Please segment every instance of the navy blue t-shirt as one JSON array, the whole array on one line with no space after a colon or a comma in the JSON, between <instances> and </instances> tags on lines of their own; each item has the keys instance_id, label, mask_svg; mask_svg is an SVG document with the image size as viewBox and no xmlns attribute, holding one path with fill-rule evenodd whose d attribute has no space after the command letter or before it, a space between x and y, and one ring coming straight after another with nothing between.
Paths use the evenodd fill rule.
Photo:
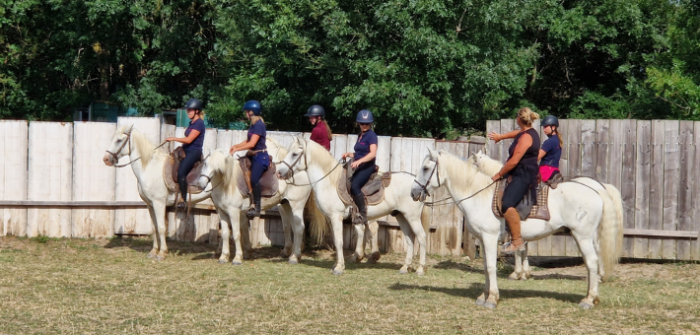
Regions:
<instances>
[{"instance_id":1,"label":"navy blue t-shirt","mask_svg":"<svg viewBox=\"0 0 700 335\"><path fill-rule=\"evenodd\" d=\"M189 136L191 130L195 130L199 131L199 135L189 144L183 144L182 148L186 151L203 151L203 144L206 128L205 130L205 125L203 120L200 118L194 121L191 121L189 125L185 131L185 137Z\"/></svg>"},{"instance_id":2,"label":"navy blue t-shirt","mask_svg":"<svg viewBox=\"0 0 700 335\"><path fill-rule=\"evenodd\" d=\"M354 147L354 160L356 161L364 157L370 153L370 145L374 144L378 146L378 138L375 132L369 130L358 137L358 139ZM375 158L369 162L366 163L375 164Z\"/></svg>"},{"instance_id":3,"label":"navy blue t-shirt","mask_svg":"<svg viewBox=\"0 0 700 335\"><path fill-rule=\"evenodd\" d=\"M255 145L251 150L256 151L267 149L266 144L266 127L262 121L258 120L255 124L252 124L249 128L247 136L247 140L250 141L253 134L259 135L259 139Z\"/></svg>"},{"instance_id":4,"label":"navy blue t-shirt","mask_svg":"<svg viewBox=\"0 0 700 335\"><path fill-rule=\"evenodd\" d=\"M544 165L558 168L560 159L562 152L562 147L561 149L558 135L554 135L545 140L540 149L546 152L540 162L540 166Z\"/></svg>"}]
</instances>

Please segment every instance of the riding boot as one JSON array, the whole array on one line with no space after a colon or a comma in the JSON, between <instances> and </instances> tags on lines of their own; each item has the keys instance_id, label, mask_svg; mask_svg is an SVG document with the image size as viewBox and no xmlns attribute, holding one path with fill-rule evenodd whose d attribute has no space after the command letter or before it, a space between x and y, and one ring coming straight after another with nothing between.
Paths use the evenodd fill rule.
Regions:
<instances>
[{"instance_id":1,"label":"riding boot","mask_svg":"<svg viewBox=\"0 0 700 335\"><path fill-rule=\"evenodd\" d=\"M511 254L517 251L524 251L525 249L524 242L522 238L521 231L521 223L519 214L516 209L511 207L505 212L504 217L512 234L512 241L509 243L504 245L501 251L505 254Z\"/></svg>"},{"instance_id":2,"label":"riding boot","mask_svg":"<svg viewBox=\"0 0 700 335\"><path fill-rule=\"evenodd\" d=\"M253 191L253 203L252 203L250 208L247 210L246 215L249 219L254 217L258 217L260 216L261 208L261 186L259 182L252 187Z\"/></svg>"},{"instance_id":3,"label":"riding boot","mask_svg":"<svg viewBox=\"0 0 700 335\"><path fill-rule=\"evenodd\" d=\"M353 195L353 200L357 208L357 216L353 218L353 224L367 224L367 209L366 200L364 194Z\"/></svg>"}]
</instances>

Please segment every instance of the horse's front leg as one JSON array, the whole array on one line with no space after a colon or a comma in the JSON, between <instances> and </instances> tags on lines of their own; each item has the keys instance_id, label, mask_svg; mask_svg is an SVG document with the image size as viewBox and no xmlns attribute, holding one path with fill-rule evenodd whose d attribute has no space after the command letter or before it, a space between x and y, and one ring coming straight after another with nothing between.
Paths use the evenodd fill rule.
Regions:
<instances>
[{"instance_id":1,"label":"horse's front leg","mask_svg":"<svg viewBox=\"0 0 700 335\"><path fill-rule=\"evenodd\" d=\"M331 272L335 275L340 275L344 273L345 265L344 265L343 242L343 233L342 214L338 214L336 213L330 217L333 233L334 243L336 251L336 255L337 259L336 263Z\"/></svg>"},{"instance_id":2,"label":"horse's front leg","mask_svg":"<svg viewBox=\"0 0 700 335\"><path fill-rule=\"evenodd\" d=\"M298 202L294 208L290 203L281 204L279 207L285 227L285 236L288 233L286 231L290 227L294 235L289 237L292 244L289 249L289 259L288 263L295 266L301 259L301 248L303 240L304 228L305 228L303 220L304 204L303 202ZM285 237L285 244L287 241L287 237ZM285 245L285 250L288 248Z\"/></svg>"},{"instance_id":3,"label":"horse's front leg","mask_svg":"<svg viewBox=\"0 0 700 335\"><path fill-rule=\"evenodd\" d=\"M166 241L167 233L167 229L165 220L166 206L166 202L159 203L154 201L153 206L153 214L156 220L157 233L159 241L159 251L156 259L160 261L165 259L168 252L167 242Z\"/></svg>"},{"instance_id":4,"label":"horse's front leg","mask_svg":"<svg viewBox=\"0 0 700 335\"><path fill-rule=\"evenodd\" d=\"M355 250L349 261L355 263L359 263L364 259L365 255L364 251L365 249L365 224L353 224L353 228L355 232L356 237L356 241Z\"/></svg>"},{"instance_id":5,"label":"horse's front leg","mask_svg":"<svg viewBox=\"0 0 700 335\"><path fill-rule=\"evenodd\" d=\"M484 250L484 264L486 281L485 282L484 292L477 299L476 304L482 306L492 309L496 307L499 301L499 292L497 284L497 265L496 267L498 252L498 236L488 235L484 234L482 237L482 243Z\"/></svg>"},{"instance_id":6,"label":"horse's front leg","mask_svg":"<svg viewBox=\"0 0 700 335\"><path fill-rule=\"evenodd\" d=\"M293 246L292 231L292 216L291 209L288 204L279 204L279 208L281 215L284 233L284 237L285 241L283 250L280 252L279 257L284 258L290 257L292 253ZM296 242L296 239L293 240Z\"/></svg>"},{"instance_id":7,"label":"horse's front leg","mask_svg":"<svg viewBox=\"0 0 700 335\"><path fill-rule=\"evenodd\" d=\"M159 243L157 225L157 220L155 211L152 205L147 201L148 207L147 205L152 222L152 231L153 245L152 250L148 253L147 258L156 258L158 254L159 250Z\"/></svg>"},{"instance_id":8,"label":"horse's front leg","mask_svg":"<svg viewBox=\"0 0 700 335\"><path fill-rule=\"evenodd\" d=\"M243 249L241 239L241 221L245 217L242 217L241 210L238 208L229 208L228 213L231 223L231 229L233 238L235 245L235 254L233 259L231 263L233 265L242 265L243 255Z\"/></svg>"},{"instance_id":9,"label":"horse's front leg","mask_svg":"<svg viewBox=\"0 0 700 335\"><path fill-rule=\"evenodd\" d=\"M381 255L378 245L378 222L375 220L369 222L369 228L371 235L371 248L372 252L370 258L369 256L368 262L374 264L380 259Z\"/></svg>"},{"instance_id":10,"label":"horse's front leg","mask_svg":"<svg viewBox=\"0 0 700 335\"><path fill-rule=\"evenodd\" d=\"M526 249L522 251L516 251L514 254L514 272L509 275L508 280L527 280L529 276L529 265L527 261L527 243L526 245Z\"/></svg>"},{"instance_id":11,"label":"horse's front leg","mask_svg":"<svg viewBox=\"0 0 700 335\"><path fill-rule=\"evenodd\" d=\"M217 212L221 220L221 254L219 258L218 262L222 264L229 262L230 252L230 229L231 219L229 215L223 210L217 208Z\"/></svg>"},{"instance_id":12,"label":"horse's front leg","mask_svg":"<svg viewBox=\"0 0 700 335\"><path fill-rule=\"evenodd\" d=\"M396 218L399 224L399 226L404 236L404 239L406 242L407 247L406 252L406 256L404 264L399 271L399 273L404 274L409 272L411 267L413 255L414 255L414 245L413 240L415 235L412 230L410 225L406 219L403 214L397 214Z\"/></svg>"}]
</instances>

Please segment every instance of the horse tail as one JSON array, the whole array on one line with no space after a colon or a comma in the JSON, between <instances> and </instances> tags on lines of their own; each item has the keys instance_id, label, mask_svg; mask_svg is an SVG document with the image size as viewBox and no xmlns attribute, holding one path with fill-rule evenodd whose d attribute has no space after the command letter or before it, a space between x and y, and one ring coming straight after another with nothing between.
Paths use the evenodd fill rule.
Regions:
<instances>
[{"instance_id":1,"label":"horse tail","mask_svg":"<svg viewBox=\"0 0 700 335\"><path fill-rule=\"evenodd\" d=\"M319 210L316 200L315 192L312 190L308 200L306 204L306 212L310 215L311 219L309 224L310 236L315 242L317 244L321 244L324 240L329 228L327 217Z\"/></svg>"},{"instance_id":2,"label":"horse tail","mask_svg":"<svg viewBox=\"0 0 700 335\"><path fill-rule=\"evenodd\" d=\"M618 262L622 252L623 218L623 213L621 195L619 191L612 185L608 184L604 184L606 191L598 190L604 203L602 219L598 231L598 237L600 249L600 263L602 267L602 272L601 279L605 280L612 275L615 266Z\"/></svg>"}]
</instances>

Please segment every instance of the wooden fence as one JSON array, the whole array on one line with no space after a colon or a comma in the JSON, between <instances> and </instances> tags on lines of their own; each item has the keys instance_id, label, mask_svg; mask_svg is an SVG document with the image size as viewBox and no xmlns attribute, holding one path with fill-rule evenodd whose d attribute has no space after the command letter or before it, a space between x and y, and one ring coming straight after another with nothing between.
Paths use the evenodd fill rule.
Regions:
<instances>
[{"instance_id":1,"label":"wooden fence","mask_svg":"<svg viewBox=\"0 0 700 335\"><path fill-rule=\"evenodd\" d=\"M108 238L117 234L150 235L151 231L150 217L137 192L135 178L130 168L115 169L105 166L102 161L108 142L118 126L132 124L154 143L159 143L169 136L182 136L185 129L163 124L156 118L125 118L119 119L117 124L86 122L65 123L53 122L0 121L2 137L0 171L0 235L96 238ZM693 169L700 161L700 122L679 121L595 120L561 120L561 130L566 139L560 168L569 176L590 176L614 185L622 192L625 209L625 256L643 258L696 260L700 258L700 246L697 239L699 224L694 219L698 213L700 169ZM484 149L492 157L505 162L510 141L498 143L479 141L466 142L379 136L378 166L386 170L415 172L429 149L444 150L463 157ZM432 208L431 230L428 234L428 253L474 256L477 242L464 228L464 217L453 205ZM168 212L168 234L174 240L218 243L219 219L210 200L199 205L186 217L173 211ZM249 228L252 245L283 245L283 230L277 211L271 210ZM530 254L543 256L578 256L576 245L570 236L558 234L530 244ZM379 241L381 251L405 251L404 237L394 219L389 216L380 220ZM245 131L207 129L204 147L208 149L225 149L245 139ZM337 158L353 148L357 135L334 135L330 152ZM516 128L513 120L498 120L487 122L487 131L505 132ZM294 137L308 134L271 131L267 134L285 145L290 144ZM352 249L355 242L350 226L346 226L344 237L346 246ZM441 189L433 197L440 200L446 194ZM166 144L167 151L178 144Z\"/></svg>"}]
</instances>

